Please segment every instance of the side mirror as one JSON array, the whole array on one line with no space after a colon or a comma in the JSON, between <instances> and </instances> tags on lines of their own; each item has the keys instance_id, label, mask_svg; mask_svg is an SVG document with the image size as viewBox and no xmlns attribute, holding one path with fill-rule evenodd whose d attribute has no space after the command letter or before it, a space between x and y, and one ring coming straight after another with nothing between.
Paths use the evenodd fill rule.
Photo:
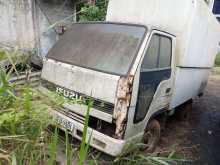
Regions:
<instances>
[{"instance_id":1,"label":"side mirror","mask_svg":"<svg viewBox=\"0 0 220 165\"><path fill-rule=\"evenodd\" d=\"M57 27L57 31L58 35L63 35L67 29L66 26L62 25L60 25Z\"/></svg>"}]
</instances>

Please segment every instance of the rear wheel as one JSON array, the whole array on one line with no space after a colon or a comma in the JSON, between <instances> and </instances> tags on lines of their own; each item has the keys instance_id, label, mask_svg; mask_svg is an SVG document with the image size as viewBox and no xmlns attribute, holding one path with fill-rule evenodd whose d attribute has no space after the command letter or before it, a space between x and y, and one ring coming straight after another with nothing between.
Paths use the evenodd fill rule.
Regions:
<instances>
[{"instance_id":1,"label":"rear wheel","mask_svg":"<svg viewBox=\"0 0 220 165\"><path fill-rule=\"evenodd\" d=\"M145 131L143 139L144 144L146 144L146 147L145 148L147 152L153 152L155 150L158 143L160 139L161 131L161 127L159 121L155 119L154 119L150 121Z\"/></svg>"},{"instance_id":2,"label":"rear wheel","mask_svg":"<svg viewBox=\"0 0 220 165\"><path fill-rule=\"evenodd\" d=\"M186 121L189 120L192 109L192 101L188 101L188 102L180 106L176 112L177 118L182 121Z\"/></svg>"}]
</instances>

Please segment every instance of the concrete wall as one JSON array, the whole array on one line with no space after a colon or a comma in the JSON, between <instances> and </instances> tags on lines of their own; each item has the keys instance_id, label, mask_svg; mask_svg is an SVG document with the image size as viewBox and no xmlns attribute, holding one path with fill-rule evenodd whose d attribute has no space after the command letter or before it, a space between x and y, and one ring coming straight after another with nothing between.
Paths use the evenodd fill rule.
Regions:
<instances>
[{"instance_id":1,"label":"concrete wall","mask_svg":"<svg viewBox=\"0 0 220 165\"><path fill-rule=\"evenodd\" d=\"M38 38L37 46L39 51L40 56L45 56L53 45L55 44L58 39L58 37L55 30L55 26L53 29L50 24L54 25L58 22L61 22L56 25L62 25L60 24L67 26L71 24L72 21L73 23L73 19L71 16L70 18L65 20L66 21L60 21L70 16L74 13L73 7L74 9L74 5L73 1L67 0L66 1L62 0L39 0L37 4L36 2L35 13L35 20L34 20L36 27L35 31L36 31Z\"/></svg>"},{"instance_id":2,"label":"concrete wall","mask_svg":"<svg viewBox=\"0 0 220 165\"><path fill-rule=\"evenodd\" d=\"M45 56L49 50L54 44L56 41L56 34L54 29L49 29L50 25L46 17L40 8L38 4L36 4L34 0L0 0L0 45L12 47L17 47L23 50L37 50L39 56Z\"/></svg>"},{"instance_id":3,"label":"concrete wall","mask_svg":"<svg viewBox=\"0 0 220 165\"><path fill-rule=\"evenodd\" d=\"M16 47L27 50L33 50L33 49L37 50L39 56L44 57L50 49L57 41L57 36L56 32L54 28L50 28L51 24L53 24L58 21L63 19L70 15L74 12L73 8L74 8L73 4L68 1L56 0L52 1L46 0L39 0L37 4L37 2L33 0L0 0L0 45L6 45L10 47ZM66 24L70 24L72 20L66 20Z\"/></svg>"},{"instance_id":4,"label":"concrete wall","mask_svg":"<svg viewBox=\"0 0 220 165\"><path fill-rule=\"evenodd\" d=\"M57 40L57 36L56 32L54 28L50 28L50 24L47 18L44 13L43 13L41 8L36 4L35 3L34 13L34 17L33 22L34 20L35 30L34 28L36 39L36 43L35 47L37 51L39 56L44 57L46 56L48 52L51 48L56 42Z\"/></svg>"},{"instance_id":5,"label":"concrete wall","mask_svg":"<svg viewBox=\"0 0 220 165\"><path fill-rule=\"evenodd\" d=\"M35 36L33 20L33 1L31 0L0 0L0 44L9 45L13 47L17 47L27 49L33 49L35 44Z\"/></svg>"}]
</instances>

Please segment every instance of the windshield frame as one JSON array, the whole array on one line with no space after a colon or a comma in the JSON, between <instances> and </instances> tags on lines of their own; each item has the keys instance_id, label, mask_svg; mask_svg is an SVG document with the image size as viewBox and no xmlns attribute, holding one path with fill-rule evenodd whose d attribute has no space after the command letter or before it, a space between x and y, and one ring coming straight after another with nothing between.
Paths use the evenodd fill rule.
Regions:
<instances>
[{"instance_id":1,"label":"windshield frame","mask_svg":"<svg viewBox=\"0 0 220 165\"><path fill-rule=\"evenodd\" d=\"M137 27L141 27L145 29L145 31L141 39L140 38L140 42L135 51L135 53L131 63L128 70L126 74L122 74L109 71L106 71L99 69L91 67L88 67L77 64L73 62L69 62L59 59L58 59L54 57L48 57L48 54L46 57L47 59L51 59L60 62L75 66L91 70L103 73L119 76L125 77L129 74L134 63L136 59L140 49L143 44L144 39L145 39L148 32L148 28L144 25L139 24L127 23L110 22L102 22L97 21L93 22L83 22L75 23L72 25L77 24L106 24L121 25ZM59 43L59 40L58 41ZM56 47L56 44L55 45Z\"/></svg>"}]
</instances>

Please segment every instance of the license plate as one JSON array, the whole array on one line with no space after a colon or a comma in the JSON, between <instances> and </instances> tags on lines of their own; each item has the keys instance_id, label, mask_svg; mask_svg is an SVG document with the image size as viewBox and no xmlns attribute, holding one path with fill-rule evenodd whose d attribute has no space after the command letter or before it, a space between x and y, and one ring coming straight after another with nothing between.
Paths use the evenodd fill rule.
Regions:
<instances>
[{"instance_id":1,"label":"license plate","mask_svg":"<svg viewBox=\"0 0 220 165\"><path fill-rule=\"evenodd\" d=\"M58 125L59 125L64 128L70 131L71 131L75 128L74 127L73 123L72 123L65 119L59 116L57 118Z\"/></svg>"}]
</instances>

